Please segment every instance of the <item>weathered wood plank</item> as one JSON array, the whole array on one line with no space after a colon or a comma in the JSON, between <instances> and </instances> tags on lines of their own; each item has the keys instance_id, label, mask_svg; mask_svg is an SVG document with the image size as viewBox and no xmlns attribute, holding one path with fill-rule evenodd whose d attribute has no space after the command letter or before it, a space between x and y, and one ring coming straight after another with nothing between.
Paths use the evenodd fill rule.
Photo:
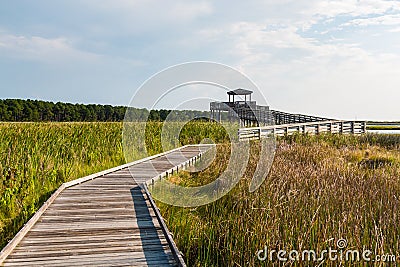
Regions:
<instances>
[{"instance_id":1,"label":"weathered wood plank","mask_svg":"<svg viewBox=\"0 0 400 267\"><path fill-rule=\"evenodd\" d=\"M110 258L114 258L114 263L118 263L119 259L123 257L130 259L133 264L136 260L141 259L146 262L151 259L154 260L165 259L168 263L170 260L170 256L167 254L158 253L154 252L154 254L146 256L143 252L128 252L130 253L122 252L123 253L113 252L115 253L109 252L111 253L104 253L100 255L96 254L76 255L66 255L43 257L31 257L13 258L11 257L7 259L13 262L22 264L28 267L30 262L41 262L43 263L47 261L53 261L51 262L57 261L61 258L64 258L66 260L77 260L74 262L79 262L83 263L85 262L89 264L92 262L99 261L103 262L105 261L111 263L109 260Z\"/></svg>"},{"instance_id":2,"label":"weathered wood plank","mask_svg":"<svg viewBox=\"0 0 400 267\"><path fill-rule=\"evenodd\" d=\"M170 256L167 258L152 257L146 258L139 258L129 257L122 255L108 255L108 258L104 259L104 258L99 259L97 258L90 258L72 257L64 257L50 260L28 261L23 262L21 261L16 262L12 261L7 262L7 266L64 266L128 266L177 266L172 257Z\"/></svg>"},{"instance_id":3,"label":"weathered wood plank","mask_svg":"<svg viewBox=\"0 0 400 267\"><path fill-rule=\"evenodd\" d=\"M185 266L181 257L177 255L177 250L166 227L161 219L157 209L149 194L139 188L138 184L155 177L162 176L168 171L192 160L207 149L207 146L184 147L132 163L127 164L64 184L30 222L2 252L0 259L0 263L6 266L72 266L76 265L123 266L167 266L176 265Z\"/></svg>"}]
</instances>

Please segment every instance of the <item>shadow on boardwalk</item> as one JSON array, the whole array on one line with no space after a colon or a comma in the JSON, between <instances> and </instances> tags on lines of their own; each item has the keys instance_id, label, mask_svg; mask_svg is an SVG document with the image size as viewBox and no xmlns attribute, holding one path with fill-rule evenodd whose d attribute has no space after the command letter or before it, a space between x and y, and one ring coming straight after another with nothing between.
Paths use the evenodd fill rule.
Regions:
<instances>
[{"instance_id":1,"label":"shadow on boardwalk","mask_svg":"<svg viewBox=\"0 0 400 267\"><path fill-rule=\"evenodd\" d=\"M130 189L132 196L134 207L135 212L140 235L141 242L143 245L143 252L147 262L148 266L159 266L155 263L161 260L168 262L169 257L165 252L157 231L161 231L160 227L157 227L154 225L153 218L150 213L144 194L140 186L136 186Z\"/></svg>"}]
</instances>

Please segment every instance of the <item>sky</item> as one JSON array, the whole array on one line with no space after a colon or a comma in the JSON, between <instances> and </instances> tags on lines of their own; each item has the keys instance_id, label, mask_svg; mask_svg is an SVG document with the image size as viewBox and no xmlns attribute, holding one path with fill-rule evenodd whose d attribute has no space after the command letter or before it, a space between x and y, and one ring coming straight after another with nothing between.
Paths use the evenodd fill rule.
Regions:
<instances>
[{"instance_id":1,"label":"sky","mask_svg":"<svg viewBox=\"0 0 400 267\"><path fill-rule=\"evenodd\" d=\"M169 1L137 0L107 0L29 1L0 1L0 98L36 99L77 103L93 103L119 105L128 105L136 90L154 74L173 65L193 61L207 61L225 64L241 71L257 85L271 107L279 110L341 119L400 120L400 1L380 0L301 0L223 1L181 0ZM187 89L186 93L196 98L196 90ZM177 105L166 101L165 108Z\"/></svg>"}]
</instances>

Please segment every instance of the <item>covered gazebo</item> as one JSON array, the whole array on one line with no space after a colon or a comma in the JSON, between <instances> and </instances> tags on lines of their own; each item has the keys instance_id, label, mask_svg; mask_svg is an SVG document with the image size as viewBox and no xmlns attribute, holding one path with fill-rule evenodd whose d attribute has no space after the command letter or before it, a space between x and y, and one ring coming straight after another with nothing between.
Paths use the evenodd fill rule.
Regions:
<instances>
[{"instance_id":1,"label":"covered gazebo","mask_svg":"<svg viewBox=\"0 0 400 267\"><path fill-rule=\"evenodd\" d=\"M228 96L228 102L210 102L210 120L214 120L220 122L224 118L232 122L237 121L243 126L259 126L260 124L265 125L271 124L273 121L268 106L260 106L256 104L256 101L252 101L252 97L253 91L241 88L238 88L227 92ZM243 96L238 100L237 98L235 101L235 96Z\"/></svg>"},{"instance_id":2,"label":"covered gazebo","mask_svg":"<svg viewBox=\"0 0 400 267\"><path fill-rule=\"evenodd\" d=\"M232 90L227 92L228 96L228 102L233 103L231 102L235 102L235 95L240 95L244 96L244 101L247 102L247 96L249 96L249 100L251 103L251 95L253 92L253 91L245 89L239 88L238 89ZM232 97L232 101L231 99Z\"/></svg>"}]
</instances>

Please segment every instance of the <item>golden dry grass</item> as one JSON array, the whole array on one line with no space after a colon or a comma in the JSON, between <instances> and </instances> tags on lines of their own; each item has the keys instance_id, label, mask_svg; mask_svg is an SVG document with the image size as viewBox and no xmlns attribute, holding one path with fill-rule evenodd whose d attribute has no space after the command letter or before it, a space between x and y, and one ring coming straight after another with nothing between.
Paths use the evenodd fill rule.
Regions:
<instances>
[{"instance_id":1,"label":"golden dry grass","mask_svg":"<svg viewBox=\"0 0 400 267\"><path fill-rule=\"evenodd\" d=\"M373 136L331 136L309 137L295 136L281 139L278 143L276 157L270 174L257 192L249 193L248 188L257 160L258 144L253 142L253 153L246 174L237 187L227 195L212 204L191 209L175 207L159 204L162 213L174 235L179 248L183 251L189 266L309 266L304 262L260 262L256 256L257 251L267 246L271 249L299 250L310 249L321 251L329 247L335 248L336 239L345 238L351 249L371 249L375 254L400 253L400 164L399 137ZM221 145L219 149L218 158L208 170L193 174L180 173L181 178L175 180L184 182L189 179L193 185L214 180L229 157L229 145ZM325 262L323 266L339 266L339 262ZM359 266L366 263L359 262L347 263L345 265Z\"/></svg>"}]
</instances>

